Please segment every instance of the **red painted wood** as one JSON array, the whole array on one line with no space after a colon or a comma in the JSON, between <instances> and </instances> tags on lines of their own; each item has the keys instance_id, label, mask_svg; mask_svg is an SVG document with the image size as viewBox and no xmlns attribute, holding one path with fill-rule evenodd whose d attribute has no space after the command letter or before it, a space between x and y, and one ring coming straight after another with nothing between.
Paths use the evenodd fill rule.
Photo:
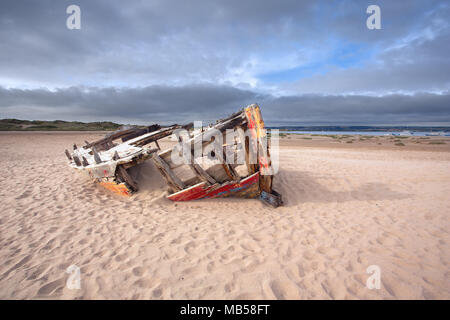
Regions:
<instances>
[{"instance_id":1,"label":"red painted wood","mask_svg":"<svg viewBox=\"0 0 450 320\"><path fill-rule=\"evenodd\" d=\"M210 198L225 197L230 195L230 194L244 190L255 184L259 184L259 173L255 173L255 174L251 176L244 179L237 183L226 183L221 185L217 184L210 186L206 186L206 183L202 183L198 185L178 192L168 196L168 199L175 201L185 201L201 199L206 198Z\"/></svg>"}]
</instances>

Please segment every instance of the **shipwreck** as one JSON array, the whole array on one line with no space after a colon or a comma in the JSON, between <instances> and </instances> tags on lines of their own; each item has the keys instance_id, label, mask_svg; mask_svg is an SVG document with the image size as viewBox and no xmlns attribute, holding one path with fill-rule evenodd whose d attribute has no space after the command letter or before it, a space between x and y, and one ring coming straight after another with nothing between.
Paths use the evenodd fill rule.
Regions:
<instances>
[{"instance_id":1,"label":"shipwreck","mask_svg":"<svg viewBox=\"0 0 450 320\"><path fill-rule=\"evenodd\" d=\"M78 147L74 144L72 152L65 150L70 166L86 173L95 181L104 187L119 194L129 196L138 191L138 184L130 173L130 168L148 160L152 161L169 186L167 198L173 201L185 201L212 198L227 197L258 198L275 207L282 205L281 195L272 189L274 173L266 131L259 106L254 104L244 108L228 117L206 127L194 128L192 123L185 125L174 125L166 127L155 125L144 128L131 127L118 130L97 141L91 142L86 141L84 146ZM177 145L162 151L157 140L170 136L176 139Z\"/></svg>"}]
</instances>

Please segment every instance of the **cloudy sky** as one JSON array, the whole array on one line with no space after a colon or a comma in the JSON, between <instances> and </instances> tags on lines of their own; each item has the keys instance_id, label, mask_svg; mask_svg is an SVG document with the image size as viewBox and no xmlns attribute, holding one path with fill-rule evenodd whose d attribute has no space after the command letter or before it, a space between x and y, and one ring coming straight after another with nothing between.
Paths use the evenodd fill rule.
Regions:
<instances>
[{"instance_id":1,"label":"cloudy sky","mask_svg":"<svg viewBox=\"0 0 450 320\"><path fill-rule=\"evenodd\" d=\"M259 103L268 125L287 124L335 124L450 125L450 1L313 0L301 1L237 0L171 1L167 0L121 1L1 0L0 5L0 118L81 120L86 121L109 120L125 123L163 123L215 119L229 114L250 103ZM81 7L81 30L68 30L66 9L71 3ZM368 30L366 7L376 3L381 9L381 30Z\"/></svg>"}]
</instances>

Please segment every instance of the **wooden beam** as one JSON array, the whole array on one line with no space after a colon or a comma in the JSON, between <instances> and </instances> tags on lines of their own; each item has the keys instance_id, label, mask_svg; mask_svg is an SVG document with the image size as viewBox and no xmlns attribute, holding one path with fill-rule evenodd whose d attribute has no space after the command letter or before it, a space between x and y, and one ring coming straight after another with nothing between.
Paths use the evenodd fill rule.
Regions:
<instances>
[{"instance_id":1,"label":"wooden beam","mask_svg":"<svg viewBox=\"0 0 450 320\"><path fill-rule=\"evenodd\" d=\"M92 150L95 162L98 164L102 162L102 161L95 147L92 147Z\"/></svg>"},{"instance_id":2,"label":"wooden beam","mask_svg":"<svg viewBox=\"0 0 450 320\"><path fill-rule=\"evenodd\" d=\"M116 173L119 178L119 179L128 184L133 191L138 191L138 185L128 173L126 169L122 166L118 166L116 170Z\"/></svg>"},{"instance_id":3,"label":"wooden beam","mask_svg":"<svg viewBox=\"0 0 450 320\"><path fill-rule=\"evenodd\" d=\"M227 145L224 145L223 148L223 161L224 167L226 171L228 170L230 175L233 180L240 180L240 176L239 175L234 169L227 161ZM233 155L234 157L234 152ZM228 175L228 172L227 173Z\"/></svg>"},{"instance_id":4,"label":"wooden beam","mask_svg":"<svg viewBox=\"0 0 450 320\"><path fill-rule=\"evenodd\" d=\"M205 171L199 164L195 162L195 159L193 159L193 163L192 164L188 164L189 166L192 170L198 177L200 180L208 182L210 184L215 184L216 182L216 180Z\"/></svg>"},{"instance_id":5,"label":"wooden beam","mask_svg":"<svg viewBox=\"0 0 450 320\"><path fill-rule=\"evenodd\" d=\"M166 162L157 154L155 154L152 159L155 164L171 186L176 190L181 190L185 188L185 185L181 179L175 175Z\"/></svg>"},{"instance_id":6,"label":"wooden beam","mask_svg":"<svg viewBox=\"0 0 450 320\"><path fill-rule=\"evenodd\" d=\"M67 156L68 160L72 160L72 158L68 150L66 148L65 150L65 155Z\"/></svg>"},{"instance_id":7,"label":"wooden beam","mask_svg":"<svg viewBox=\"0 0 450 320\"><path fill-rule=\"evenodd\" d=\"M83 155L82 158L82 165L85 167L89 165L88 161L87 160Z\"/></svg>"},{"instance_id":8,"label":"wooden beam","mask_svg":"<svg viewBox=\"0 0 450 320\"><path fill-rule=\"evenodd\" d=\"M245 136L245 156L246 164L249 174L249 175L253 174L257 171L257 167L256 164L251 164L250 161L250 153L249 155L250 149L250 138L247 136Z\"/></svg>"},{"instance_id":9,"label":"wooden beam","mask_svg":"<svg viewBox=\"0 0 450 320\"><path fill-rule=\"evenodd\" d=\"M207 144L211 143L211 138L215 135L217 131L211 129L219 130L220 132L224 132L228 129L231 129L239 125L243 125L246 121L244 114L240 112L233 118L229 119L224 122L220 122L211 128L207 129L206 131L202 133L202 139L197 141L195 137L190 140L193 141L192 146L193 149L197 148L201 148Z\"/></svg>"},{"instance_id":10,"label":"wooden beam","mask_svg":"<svg viewBox=\"0 0 450 320\"><path fill-rule=\"evenodd\" d=\"M224 169L228 177L232 180L238 180L241 178L240 177L232 167L227 162L226 150L226 146L222 146L222 148L223 152L221 156L220 153L216 153L216 155L219 161L221 162Z\"/></svg>"},{"instance_id":11,"label":"wooden beam","mask_svg":"<svg viewBox=\"0 0 450 320\"><path fill-rule=\"evenodd\" d=\"M82 166L80 159L76 156L74 154L73 159L74 161L77 166Z\"/></svg>"}]
</instances>

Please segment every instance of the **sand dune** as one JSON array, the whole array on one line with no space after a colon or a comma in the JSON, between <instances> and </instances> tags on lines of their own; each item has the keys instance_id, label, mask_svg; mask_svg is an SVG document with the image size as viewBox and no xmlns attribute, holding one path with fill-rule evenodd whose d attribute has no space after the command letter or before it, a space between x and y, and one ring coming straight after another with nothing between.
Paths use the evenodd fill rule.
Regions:
<instances>
[{"instance_id":1,"label":"sand dune","mask_svg":"<svg viewBox=\"0 0 450 320\"><path fill-rule=\"evenodd\" d=\"M0 220L0 299L304 299L450 299L449 247L450 185L450 152L446 149L436 151L431 147L424 150L358 146L357 142L335 148L298 138L281 143L280 171L275 180L275 189L284 195L285 206L275 209L266 206L257 200L225 199L173 203L165 198L166 185L150 162L140 168L140 192L131 198L117 196L89 181L87 177L69 168L63 151L73 143L100 138L100 133L2 133L0 137L1 163ZM366 268L377 264L381 270L381 289L368 290ZM81 267L81 289L67 289L67 268L73 264Z\"/></svg>"}]
</instances>

